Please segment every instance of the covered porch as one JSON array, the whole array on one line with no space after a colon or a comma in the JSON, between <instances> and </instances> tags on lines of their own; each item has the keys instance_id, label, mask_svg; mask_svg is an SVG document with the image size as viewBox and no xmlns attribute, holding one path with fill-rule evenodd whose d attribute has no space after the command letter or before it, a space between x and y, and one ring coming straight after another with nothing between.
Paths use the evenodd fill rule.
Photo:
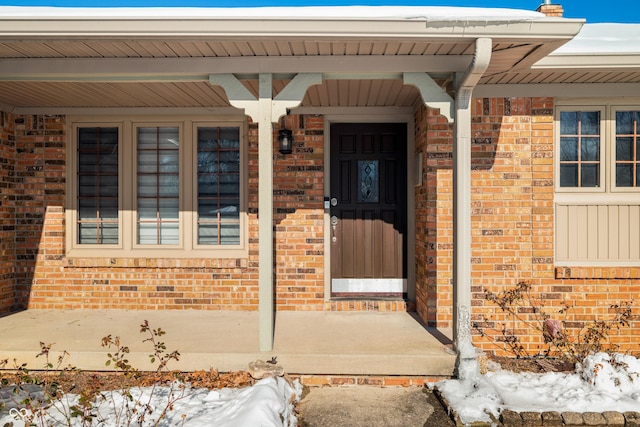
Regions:
<instances>
[{"instance_id":1,"label":"covered porch","mask_svg":"<svg viewBox=\"0 0 640 427\"><path fill-rule=\"evenodd\" d=\"M261 352L258 347L258 312L184 310L176 311L72 310L27 310L0 318L0 335L2 339L1 359L15 359L19 364L26 363L31 370L44 368L45 359L35 357L40 351L39 343L52 344L51 362L55 364L59 354L64 351L70 353L64 364L87 370L105 370L108 349L101 347L102 336L120 337L122 345L130 347L129 359L133 366L142 370L151 370L155 367L149 363L149 356L153 351L151 344L142 341L149 336L140 333L140 326L146 319L153 329L160 328L167 333L159 339L166 344L168 353L175 350L180 351L180 360L169 364L168 368L187 371L217 369L221 372L246 370L249 362L257 359L268 360L275 356L288 374L410 376L453 376L455 354L451 349L450 334L424 327L413 313L399 312L388 313L306 312L280 312L276 313L273 351Z\"/></svg>"},{"instance_id":2,"label":"covered porch","mask_svg":"<svg viewBox=\"0 0 640 427\"><path fill-rule=\"evenodd\" d=\"M428 161L416 154L415 143L419 136L423 145L453 142L452 296L444 299L457 342L469 338L471 287L471 214L470 209L471 97L476 85L498 85L503 75L524 70L577 34L582 22L552 18L529 11L426 10L346 9L318 16L322 9L274 9L266 20L263 10L239 11L249 16L223 15L221 10L185 11L152 18L140 10L109 17L84 11L70 21L45 10L46 23L19 10L3 20L0 74L0 111L22 116L58 117L89 116L84 122L131 115L154 123L176 115L202 116L221 121L241 117L253 126L249 177L239 193L239 211L251 223L242 239L242 256L190 258L184 254L135 256L114 246L115 255L74 256L67 250L78 243L68 232L77 197L69 178L74 172L71 123L50 152L62 155L46 164L56 168L58 189L47 188L39 213L51 248L7 247L7 264L26 274L7 277L7 287L26 282L20 305L37 308L0 319L4 341L1 355L37 366L43 361L34 359L40 340L72 353L70 364L87 369L103 369L106 352L99 347L102 335L119 335L132 350L131 361L142 369L148 359L136 327L145 319L167 331L167 347L182 352L180 369L244 369L249 361L276 355L288 372L301 374L452 375L454 361L446 339L439 340L408 313L350 313L320 312L333 301L331 259L338 256L331 248L329 131L332 122L407 122L406 215L406 300L417 307L423 321L436 295L428 294L429 245L414 239L427 233L416 228L416 212L426 207L415 197L414 185L422 181ZM191 284L203 264L207 274L206 287L191 285L187 293L200 295L213 289L227 297L241 289L244 293L235 309L256 311L83 311L87 307L109 307L112 292L134 293L140 304L186 282ZM319 143L318 151L300 145L288 159L274 153L274 131L303 115L323 122L324 129L305 129L301 136ZM425 105L446 118L440 143L414 134L414 114ZM282 242L307 232L294 213L312 215L316 233L297 254L283 254ZM65 303L68 282L77 273L77 311L42 311ZM291 189L274 185L274 164L281 177L304 169L308 180ZM300 288L296 306L277 306L289 288ZM115 286L93 303L85 298L95 293L96 285ZM154 283L150 292L131 283L140 278ZM175 307L185 302L163 297L160 307ZM294 202L274 200L275 191L290 193ZM305 274L310 275L306 286L289 286ZM37 304L28 298L40 292L48 296ZM310 256L322 264L311 269L306 265ZM21 228L27 244L34 231ZM23 167L34 173L41 170L25 162ZM196 208L181 210L195 219ZM45 173L37 182L52 185ZM283 269L284 274L274 276L274 265ZM424 148L425 157L439 153ZM290 215L287 226L277 222ZM224 283L234 274L233 286ZM122 234L133 243L133 233ZM159 270L165 276L156 284ZM45 275L34 280L36 270Z\"/></svg>"}]
</instances>

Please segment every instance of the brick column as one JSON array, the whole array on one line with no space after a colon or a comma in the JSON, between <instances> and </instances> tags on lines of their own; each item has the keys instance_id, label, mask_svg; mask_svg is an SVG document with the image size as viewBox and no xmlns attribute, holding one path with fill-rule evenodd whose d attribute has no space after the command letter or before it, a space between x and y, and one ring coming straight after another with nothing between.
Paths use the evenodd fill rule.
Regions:
<instances>
[{"instance_id":1,"label":"brick column","mask_svg":"<svg viewBox=\"0 0 640 427\"><path fill-rule=\"evenodd\" d=\"M422 106L417 112L415 118L416 152L423 153L423 185L415 188L416 254L416 310L421 319L430 326L444 328L451 328L453 299L452 294L452 249L453 245L452 202L452 126L438 111Z\"/></svg>"}]
</instances>

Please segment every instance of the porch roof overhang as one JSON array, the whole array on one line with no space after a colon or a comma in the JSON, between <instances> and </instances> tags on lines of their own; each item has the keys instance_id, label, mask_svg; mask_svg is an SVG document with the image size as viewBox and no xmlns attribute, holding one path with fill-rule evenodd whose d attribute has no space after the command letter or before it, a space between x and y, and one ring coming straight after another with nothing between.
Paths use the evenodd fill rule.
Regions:
<instances>
[{"instance_id":1,"label":"porch roof overhang","mask_svg":"<svg viewBox=\"0 0 640 427\"><path fill-rule=\"evenodd\" d=\"M511 96L550 96L571 98L584 97L624 97L637 94L640 81L640 24L586 24L576 37L553 52L537 61L528 69L515 69L507 73L486 74L474 93L479 97L493 96L498 97Z\"/></svg>"},{"instance_id":2,"label":"porch roof overhang","mask_svg":"<svg viewBox=\"0 0 640 427\"><path fill-rule=\"evenodd\" d=\"M526 69L574 37L583 25L583 20L551 18L535 12L501 9L408 7L337 7L225 9L76 9L0 7L0 105L12 111L61 113L90 108L183 108L232 109L223 88L209 83L211 73L233 73L257 97L259 73L272 73L274 98L297 73L322 73L322 84L310 87L301 103L302 107L414 107L421 102L420 88L403 83L404 72L426 72L444 91L453 92L454 74L464 72L472 60L475 39L491 37L493 54L486 74L494 76Z\"/></svg>"}]
</instances>

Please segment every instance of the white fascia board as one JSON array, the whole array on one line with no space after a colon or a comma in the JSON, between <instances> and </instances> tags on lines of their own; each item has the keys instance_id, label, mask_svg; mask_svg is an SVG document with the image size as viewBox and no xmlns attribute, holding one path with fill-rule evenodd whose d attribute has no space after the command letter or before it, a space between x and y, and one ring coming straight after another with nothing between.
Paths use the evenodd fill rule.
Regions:
<instances>
[{"instance_id":1,"label":"white fascia board","mask_svg":"<svg viewBox=\"0 0 640 427\"><path fill-rule=\"evenodd\" d=\"M93 38L177 38L204 39L212 37L230 39L258 39L267 37L273 39L296 39L307 40L311 37L319 37L324 40L365 39L426 39L445 41L474 40L479 37L490 37L498 41L523 40L544 40L551 39L570 40L579 32L583 24L583 20L557 18L524 19L484 19L475 21L471 18L456 20L433 20L422 18L411 19L387 18L300 19L288 18L227 18L223 19L209 18L136 18L64 17L24 17L0 16L0 39L80 39L87 40Z\"/></svg>"},{"instance_id":2,"label":"white fascia board","mask_svg":"<svg viewBox=\"0 0 640 427\"><path fill-rule=\"evenodd\" d=\"M558 70L587 70L591 69L596 70L606 69L610 70L621 69L640 69L640 53L634 54L628 54L606 53L602 54L595 53L591 54L553 54L543 58L531 66L531 68L541 70L547 69Z\"/></svg>"}]
</instances>

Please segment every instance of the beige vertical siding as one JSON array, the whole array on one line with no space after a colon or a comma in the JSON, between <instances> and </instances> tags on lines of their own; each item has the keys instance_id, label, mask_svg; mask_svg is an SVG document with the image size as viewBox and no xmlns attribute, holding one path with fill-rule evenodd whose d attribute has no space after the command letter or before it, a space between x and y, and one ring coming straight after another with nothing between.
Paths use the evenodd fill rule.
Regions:
<instances>
[{"instance_id":1,"label":"beige vertical siding","mask_svg":"<svg viewBox=\"0 0 640 427\"><path fill-rule=\"evenodd\" d=\"M640 257L640 205L590 205L556 204L556 262L561 263L588 262L623 262L638 261Z\"/></svg>"}]
</instances>

